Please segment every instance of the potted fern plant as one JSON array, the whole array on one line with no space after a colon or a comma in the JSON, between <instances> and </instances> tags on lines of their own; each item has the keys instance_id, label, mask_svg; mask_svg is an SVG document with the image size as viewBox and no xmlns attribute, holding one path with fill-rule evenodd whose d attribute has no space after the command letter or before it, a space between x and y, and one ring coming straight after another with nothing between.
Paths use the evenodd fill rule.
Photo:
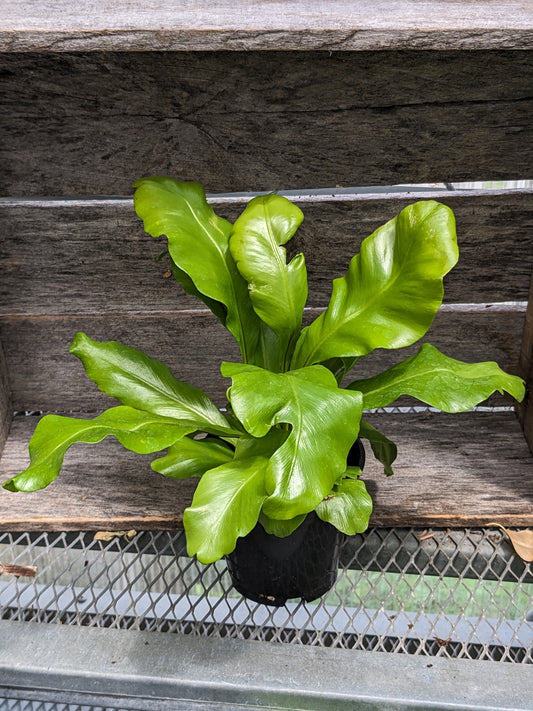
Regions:
<instances>
[{"instance_id":1,"label":"potted fern plant","mask_svg":"<svg viewBox=\"0 0 533 711\"><path fill-rule=\"evenodd\" d=\"M279 605L292 596L310 600L324 593L335 581L340 538L366 530L373 505L361 476L364 456L361 439L367 441L389 475L396 455L395 444L363 419L363 411L388 405L405 393L448 413L468 410L498 390L522 400L525 383L492 362L469 364L453 359L426 343L415 354L373 378L344 380L359 360L378 348L395 349L414 344L427 332L443 300L443 278L459 259L454 218L450 208L431 200L413 203L363 241L345 276L335 279L328 308L310 325L301 327L308 286L304 256L300 254L287 263L285 247L304 218L300 209L285 198L274 194L253 198L233 225L215 214L199 184L158 177L135 182L135 208L147 232L154 237L166 235L174 276L187 292L202 300L237 340L242 362L221 364L222 375L230 380L227 408L221 412L205 393L177 379L166 366L131 346L112 341L98 342L79 332L69 348L101 390L122 402L89 421L53 415L42 417L29 444L30 467L3 484L9 491L33 491L49 485L60 471L65 451L76 442L97 442L112 434L127 448L139 453L166 452L152 462L153 470L171 478L199 477L198 486L183 519L189 554L207 564L226 556L236 588L253 599Z\"/></svg>"}]
</instances>

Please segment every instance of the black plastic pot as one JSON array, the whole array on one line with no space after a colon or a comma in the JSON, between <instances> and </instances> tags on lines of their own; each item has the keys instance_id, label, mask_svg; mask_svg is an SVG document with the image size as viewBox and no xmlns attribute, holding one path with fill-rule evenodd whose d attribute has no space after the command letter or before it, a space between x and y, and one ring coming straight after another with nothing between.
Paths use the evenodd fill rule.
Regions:
<instances>
[{"instance_id":1,"label":"black plastic pot","mask_svg":"<svg viewBox=\"0 0 533 711\"><path fill-rule=\"evenodd\" d=\"M290 598L302 598L306 601L315 600L330 590L337 579L340 551L346 537L330 524L319 519L312 511L300 526L289 536L282 538L268 534L259 523L247 536L238 539L236 549L226 557L228 568L234 587L243 595L251 600L269 605L282 606ZM365 451L361 442L357 439L348 457L348 463L352 466L364 467Z\"/></svg>"}]
</instances>

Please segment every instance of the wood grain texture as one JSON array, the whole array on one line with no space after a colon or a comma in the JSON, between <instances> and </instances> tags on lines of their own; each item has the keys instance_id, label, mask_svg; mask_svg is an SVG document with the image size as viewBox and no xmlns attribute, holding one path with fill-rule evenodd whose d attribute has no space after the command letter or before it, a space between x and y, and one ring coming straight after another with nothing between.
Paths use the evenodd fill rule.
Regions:
<instances>
[{"instance_id":1,"label":"wood grain texture","mask_svg":"<svg viewBox=\"0 0 533 711\"><path fill-rule=\"evenodd\" d=\"M0 457L10 429L12 417L12 409L11 392L9 383L5 358L1 342L0 343Z\"/></svg>"},{"instance_id":2,"label":"wood grain texture","mask_svg":"<svg viewBox=\"0 0 533 711\"><path fill-rule=\"evenodd\" d=\"M532 96L533 58L532 52L459 52L388 51L382 52L199 52L0 54L0 118L2 174L0 180L0 195L130 195L132 181L144 175L164 174L201 181L209 192L440 182L444 181L513 179L529 175L533 158Z\"/></svg>"},{"instance_id":3,"label":"wood grain texture","mask_svg":"<svg viewBox=\"0 0 533 711\"><path fill-rule=\"evenodd\" d=\"M399 444L399 456L394 477L384 477L379 464L369 455L364 477L375 501L371 524L378 526L482 526L493 521L512 526L533 526L533 463L514 414L506 413L448 415L430 413L400 416L374 415L371 421ZM30 494L12 494L0 488L0 530L79 530L170 529L181 527L183 511L191 502L195 480L168 480L149 469L151 456L134 455L122 449L115 440L109 439L97 445L77 445L69 450L61 476L46 490ZM5 480L27 466L27 442L38 418L23 417L14 419L12 431L0 467L0 480Z\"/></svg>"},{"instance_id":4,"label":"wood grain texture","mask_svg":"<svg viewBox=\"0 0 533 711\"><path fill-rule=\"evenodd\" d=\"M134 51L143 50L214 49L239 50L284 48L289 49L354 50L406 47L437 48L525 48L533 45L533 18L528 4L515 0L495 3L485 0L475 2L455 1L380 0L369 4L363 0L286 0L274 3L262 0L180 3L179 8L159 0L141 3L135 0L108 3L104 7L88 0L72 4L63 0L48 2L37 0L22 5L14 0L4 0L0 33L0 48L6 51L29 51L40 50L61 51L114 49Z\"/></svg>"},{"instance_id":5,"label":"wood grain texture","mask_svg":"<svg viewBox=\"0 0 533 711\"><path fill-rule=\"evenodd\" d=\"M533 274L532 276L530 294L524 329L520 358L520 374L526 382L526 396L519 410L520 417L524 431L525 437L533 455Z\"/></svg>"},{"instance_id":6,"label":"wood grain texture","mask_svg":"<svg viewBox=\"0 0 533 711\"><path fill-rule=\"evenodd\" d=\"M194 310L203 305L183 292L173 278L164 278L169 266L168 257L156 264L155 258L166 246L166 239L154 240L145 233L131 203L124 201L109 201L99 206L90 201L68 203L37 202L33 203L0 203L0 218L3 234L0 250L0 315L40 315L115 313L123 310L131 313ZM344 274L353 255L359 251L361 240L418 198L440 200L455 211L461 256L459 264L446 278L445 303L484 303L527 300L533 262L530 235L533 230L533 190L516 191L424 193L406 197L399 195L362 195L352 201L298 203L304 212L304 222L288 246L290 255L305 253L309 284L309 307L325 307L330 299L332 279ZM215 212L233 221L246 205L214 204Z\"/></svg>"},{"instance_id":7,"label":"wood grain texture","mask_svg":"<svg viewBox=\"0 0 533 711\"><path fill-rule=\"evenodd\" d=\"M73 411L92 411L110 406L113 401L98 391L93 383L87 379L80 362L67 351L76 333L80 329L96 340L115 340L140 349L168 365L176 377L204 390L222 407L225 403L225 392L230 382L221 378L219 370L221 361L240 361L237 347L231 336L209 312L139 315L116 314L112 315L19 317L0 319L0 339L4 344L7 365L10 376L14 410ZM517 372L521 337L526 314L519 312L452 312L440 311L423 341L429 341L446 354L465 361L494 360L509 372ZM418 344L398 351L377 350L357 363L357 377L371 376L413 354L419 348ZM306 312L306 321L310 321L319 311Z\"/></svg>"},{"instance_id":8,"label":"wood grain texture","mask_svg":"<svg viewBox=\"0 0 533 711\"><path fill-rule=\"evenodd\" d=\"M386 420L387 415L369 416L369 420L398 444L399 454L394 478L381 477L377 464L371 464L368 469L369 489L377 502L372 520L377 526L419 525L452 526L485 525L492 520L514 526L531 526L533 522L533 461L513 413L483 413L451 415L428 413L427 414L398 416L397 420L389 425ZM490 520L491 513L497 518Z\"/></svg>"}]
</instances>

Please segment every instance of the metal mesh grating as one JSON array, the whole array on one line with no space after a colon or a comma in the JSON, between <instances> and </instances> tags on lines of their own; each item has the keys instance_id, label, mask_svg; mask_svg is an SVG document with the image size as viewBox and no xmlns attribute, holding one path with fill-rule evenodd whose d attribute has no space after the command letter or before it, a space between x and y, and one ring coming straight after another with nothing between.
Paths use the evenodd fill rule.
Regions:
<instances>
[{"instance_id":1,"label":"metal mesh grating","mask_svg":"<svg viewBox=\"0 0 533 711\"><path fill-rule=\"evenodd\" d=\"M284 608L271 608L248 601L232 589L224 561L206 567L186 556L184 533L164 531L139 533L130 541L116 537L106 542L94 539L93 533L0 533L0 561L4 564L37 567L36 578L0 576L0 616L4 619L89 626L138 629L401 653L533 663L533 577L529 565L517 558L499 530L460 530L373 529L349 539L344 548L337 586L317 603L289 602Z\"/></svg>"}]
</instances>

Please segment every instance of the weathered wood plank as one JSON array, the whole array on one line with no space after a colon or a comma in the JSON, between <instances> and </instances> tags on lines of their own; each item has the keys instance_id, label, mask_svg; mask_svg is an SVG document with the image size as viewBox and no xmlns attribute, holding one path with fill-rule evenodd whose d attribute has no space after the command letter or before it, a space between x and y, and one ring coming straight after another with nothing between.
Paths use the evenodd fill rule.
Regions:
<instances>
[{"instance_id":1,"label":"weathered wood plank","mask_svg":"<svg viewBox=\"0 0 533 711\"><path fill-rule=\"evenodd\" d=\"M163 278L168 272L168 259L156 264L154 259L166 246L166 240L154 240L145 234L130 202L113 200L97 206L93 201L64 203L51 202L0 202L0 217L3 233L0 255L0 315L73 314L125 311L140 313L197 309L201 303L184 293L172 278ZM412 195L361 195L350 201L328 201L299 203L305 214L304 222L289 246L290 254L304 251L309 277L309 307L326 306L330 297L332 279L345 273L351 258L359 249L361 240L407 205L419 199L434 198L450 206L455 211L461 255L459 264L446 279L445 303L484 303L527 300L533 260L529 234L533 231L533 190L511 191L424 193ZM216 212L233 221L244 208L244 199L241 205L214 204Z\"/></svg>"},{"instance_id":2,"label":"weathered wood plank","mask_svg":"<svg viewBox=\"0 0 533 711\"><path fill-rule=\"evenodd\" d=\"M209 192L432 182L515 178L529 175L533 152L532 99L533 63L532 52L403 52L181 52L53 54L11 54L0 56L0 113L2 164L0 195L90 195L129 194L134 178L149 174L168 174L201 181Z\"/></svg>"},{"instance_id":3,"label":"weathered wood plank","mask_svg":"<svg viewBox=\"0 0 533 711\"><path fill-rule=\"evenodd\" d=\"M377 465L371 463L368 469L369 488L377 503L372 522L380 526L421 525L450 526L485 525L492 520L514 526L531 526L533 522L533 462L513 413L482 413L454 415L428 413L423 415L408 415L388 425L384 416L369 416L370 421L398 443L399 454L395 477L387 478L379 475Z\"/></svg>"},{"instance_id":4,"label":"weathered wood plank","mask_svg":"<svg viewBox=\"0 0 533 711\"><path fill-rule=\"evenodd\" d=\"M86 377L80 362L67 351L76 333L80 329L96 340L116 340L138 348L167 364L178 378L203 389L222 407L225 403L225 392L229 382L220 377L219 368L222 360L239 361L240 357L237 346L230 335L208 311L178 314L140 315L115 314L111 315L51 317L46 316L29 318L19 317L0 319L0 339L3 343L11 381L13 405L16 410L56 410L91 411L109 406L110 399L98 391ZM431 342L446 354L465 361L494 360L511 372L517 372L521 338L525 314L520 312L451 312L443 309L437 316L433 325L423 340ZM369 376L409 356L417 349L417 345L398 351L379 350L356 364L358 377ZM310 321L318 312L306 312L306 320Z\"/></svg>"},{"instance_id":5,"label":"weathered wood plank","mask_svg":"<svg viewBox=\"0 0 533 711\"><path fill-rule=\"evenodd\" d=\"M4 354L0 341L0 457L8 436L11 424L12 416L12 411L11 394Z\"/></svg>"},{"instance_id":6,"label":"weathered wood plank","mask_svg":"<svg viewBox=\"0 0 533 711\"><path fill-rule=\"evenodd\" d=\"M378 526L481 526L494 521L511 526L533 526L533 463L514 414L506 413L447 415L432 413L402 416L374 415L371 421L399 444L399 454L395 476L386 478L369 452L364 478L376 501L371 523ZM191 502L195 480L168 480L150 470L149 461L156 457L134 455L122 449L115 440L107 440L97 445L77 445L68 451L62 475L46 490L30 494L13 494L0 489L0 530L74 530L171 529L181 526L184 508ZM26 467L28 461L27 444L37 417L15 418L4 456L0 463L0 478L4 480Z\"/></svg>"},{"instance_id":7,"label":"weathered wood plank","mask_svg":"<svg viewBox=\"0 0 533 711\"><path fill-rule=\"evenodd\" d=\"M519 372L526 382L526 397L519 410L521 420L525 436L533 455L533 273L532 275L530 295L523 336L522 346L520 356L520 367Z\"/></svg>"},{"instance_id":8,"label":"weathered wood plank","mask_svg":"<svg viewBox=\"0 0 533 711\"><path fill-rule=\"evenodd\" d=\"M161 0L141 4L134 0L108 4L104 8L92 2L72 3L61 0L50 2L38 0L23 6L13 0L4 0L0 34L0 49L7 51L48 50L52 51L116 49L134 51L142 50L215 49L233 50L254 49L291 49L352 50L412 47L429 48L507 48L531 47L533 40L531 12L527 5L517 0L496 4L488 0L472 3L461 1L451 3L441 0L421 3L414 0L382 0L369 4L363 0L305 1L297 0L272 3L261 0L186 3L180 5L179 12Z\"/></svg>"}]
</instances>

